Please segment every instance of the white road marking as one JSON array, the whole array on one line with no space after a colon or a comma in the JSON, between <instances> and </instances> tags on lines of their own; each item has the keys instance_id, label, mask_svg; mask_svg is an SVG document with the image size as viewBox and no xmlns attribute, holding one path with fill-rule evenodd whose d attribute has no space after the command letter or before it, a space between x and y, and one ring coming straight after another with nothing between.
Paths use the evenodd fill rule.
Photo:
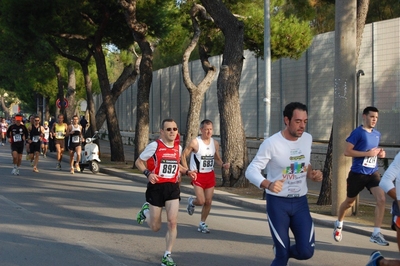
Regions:
<instances>
[{"instance_id":1,"label":"white road marking","mask_svg":"<svg viewBox=\"0 0 400 266\"><path fill-rule=\"evenodd\" d=\"M0 196L0 200L1 200L6 203L12 207L16 209L27 213L31 213L31 212L14 202L5 197L1 195Z\"/></svg>"}]
</instances>

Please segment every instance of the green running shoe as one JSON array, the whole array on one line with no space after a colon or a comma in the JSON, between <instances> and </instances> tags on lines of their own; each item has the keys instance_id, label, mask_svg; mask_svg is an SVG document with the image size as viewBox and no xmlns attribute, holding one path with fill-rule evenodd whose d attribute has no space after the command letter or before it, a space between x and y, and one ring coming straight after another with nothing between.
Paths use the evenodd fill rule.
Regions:
<instances>
[{"instance_id":1,"label":"green running shoe","mask_svg":"<svg viewBox=\"0 0 400 266\"><path fill-rule=\"evenodd\" d=\"M136 219L138 224L143 224L143 223L146 219L146 215L145 217L144 212L145 210L149 210L149 203L147 202L145 202L142 206L141 210L139 211L137 215L137 219Z\"/></svg>"},{"instance_id":2,"label":"green running shoe","mask_svg":"<svg viewBox=\"0 0 400 266\"><path fill-rule=\"evenodd\" d=\"M169 255L163 256L161 263L161 266L175 266L177 265L173 260L171 256L171 254L167 254Z\"/></svg>"}]
</instances>

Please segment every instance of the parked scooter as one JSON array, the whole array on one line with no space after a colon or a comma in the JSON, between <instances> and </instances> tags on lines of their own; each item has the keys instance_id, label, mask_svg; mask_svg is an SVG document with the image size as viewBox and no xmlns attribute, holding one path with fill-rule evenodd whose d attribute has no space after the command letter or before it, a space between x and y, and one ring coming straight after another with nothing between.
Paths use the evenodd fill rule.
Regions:
<instances>
[{"instance_id":1,"label":"parked scooter","mask_svg":"<svg viewBox=\"0 0 400 266\"><path fill-rule=\"evenodd\" d=\"M82 147L81 158L79 165L82 173L84 169L85 168L89 168L89 170L91 170L93 174L97 174L100 170L98 165L101 161L99 157L99 150L98 145L93 141L97 139L98 139L98 131L96 131L92 138L87 138L86 137L84 146ZM74 160L76 163L76 152L74 156Z\"/></svg>"}]
</instances>

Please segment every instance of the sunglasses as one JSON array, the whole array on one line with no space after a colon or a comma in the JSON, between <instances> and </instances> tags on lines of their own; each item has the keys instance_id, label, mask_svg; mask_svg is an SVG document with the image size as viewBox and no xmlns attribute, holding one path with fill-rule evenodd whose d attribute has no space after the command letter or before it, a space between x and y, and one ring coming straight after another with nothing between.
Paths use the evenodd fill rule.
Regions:
<instances>
[{"instance_id":1,"label":"sunglasses","mask_svg":"<svg viewBox=\"0 0 400 266\"><path fill-rule=\"evenodd\" d=\"M33 120L36 122L40 122L40 120Z\"/></svg>"},{"instance_id":2,"label":"sunglasses","mask_svg":"<svg viewBox=\"0 0 400 266\"><path fill-rule=\"evenodd\" d=\"M176 131L179 129L175 127L173 128L167 128L164 130L169 131L173 131L171 130Z\"/></svg>"}]
</instances>

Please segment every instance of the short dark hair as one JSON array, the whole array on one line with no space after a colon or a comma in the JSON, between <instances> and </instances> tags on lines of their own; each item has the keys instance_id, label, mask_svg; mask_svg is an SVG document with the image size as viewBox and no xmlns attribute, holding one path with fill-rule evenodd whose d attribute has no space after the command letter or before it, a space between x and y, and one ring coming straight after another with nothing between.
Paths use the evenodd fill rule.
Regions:
<instances>
[{"instance_id":1,"label":"short dark hair","mask_svg":"<svg viewBox=\"0 0 400 266\"><path fill-rule=\"evenodd\" d=\"M296 109L302 110L307 112L308 113L307 107L306 105L299 102L292 102L288 104L287 104L283 112L283 117L288 117L289 121L290 121L293 115L293 111Z\"/></svg>"},{"instance_id":2,"label":"short dark hair","mask_svg":"<svg viewBox=\"0 0 400 266\"><path fill-rule=\"evenodd\" d=\"M206 125L213 124L213 122L212 121L208 119L204 119L200 124L200 128L203 128L205 124Z\"/></svg>"},{"instance_id":3,"label":"short dark hair","mask_svg":"<svg viewBox=\"0 0 400 266\"><path fill-rule=\"evenodd\" d=\"M378 109L376 107L372 106L370 106L366 107L363 111L363 115L368 115L370 111L371 112L375 112L379 113Z\"/></svg>"},{"instance_id":4,"label":"short dark hair","mask_svg":"<svg viewBox=\"0 0 400 266\"><path fill-rule=\"evenodd\" d=\"M161 129L164 129L164 124L167 122L175 122L176 123L176 121L175 121L171 118L167 118L163 120L161 124Z\"/></svg>"}]
</instances>

